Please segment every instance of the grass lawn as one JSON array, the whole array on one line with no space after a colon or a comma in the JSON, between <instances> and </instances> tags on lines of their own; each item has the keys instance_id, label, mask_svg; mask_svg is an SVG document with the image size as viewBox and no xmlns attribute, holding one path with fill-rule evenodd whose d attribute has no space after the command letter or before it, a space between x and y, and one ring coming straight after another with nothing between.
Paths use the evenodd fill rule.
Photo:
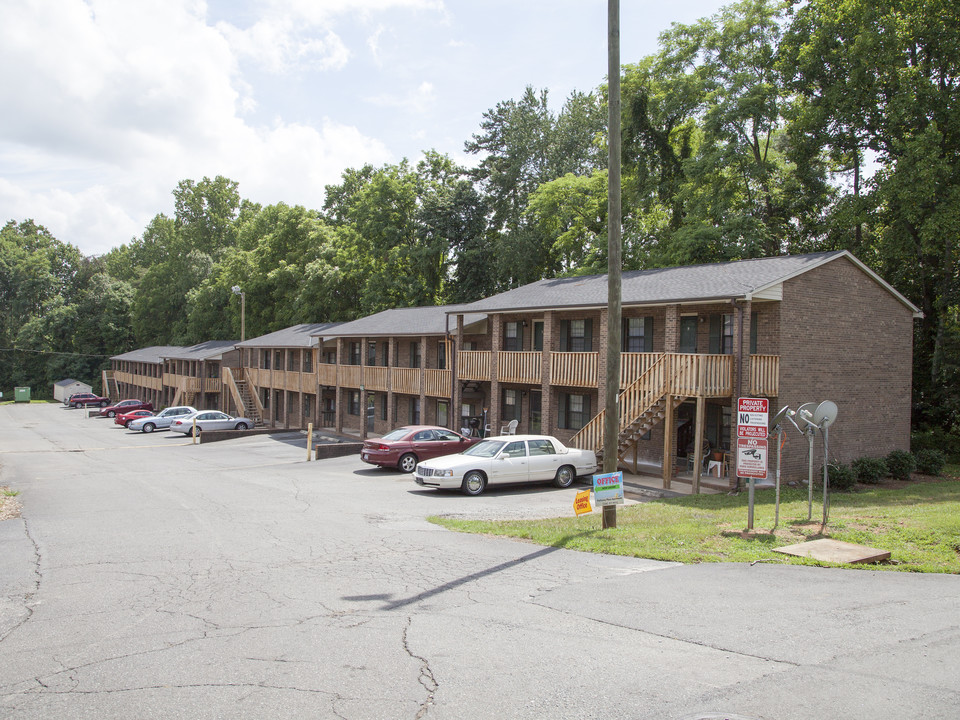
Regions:
<instances>
[{"instance_id":1,"label":"grass lawn","mask_svg":"<svg viewBox=\"0 0 960 720\"><path fill-rule=\"evenodd\" d=\"M891 551L892 555L887 563L851 565L846 567L960 574L960 480L946 479L932 482L912 482L895 489L858 486L857 492L831 493L830 516L826 531L821 534L822 496L815 488L812 522L807 520L808 509L806 489L782 489L779 526L774 532L775 498L774 490L756 491L753 532L746 533L748 495L703 495L659 500L618 508L617 529L601 530L599 513L578 517L572 517L518 521L478 521L431 517L432 522L454 530L519 538L547 546L687 563L712 562L775 562L787 564L829 565L821 562L774 553L775 548L825 537ZM960 469L947 466L946 473Z\"/></svg>"}]
</instances>

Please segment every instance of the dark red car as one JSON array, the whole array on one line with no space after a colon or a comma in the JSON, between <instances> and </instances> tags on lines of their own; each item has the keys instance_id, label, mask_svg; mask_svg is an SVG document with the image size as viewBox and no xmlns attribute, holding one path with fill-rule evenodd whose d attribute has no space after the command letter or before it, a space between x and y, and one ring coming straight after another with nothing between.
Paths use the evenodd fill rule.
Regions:
<instances>
[{"instance_id":1,"label":"dark red car","mask_svg":"<svg viewBox=\"0 0 960 720\"><path fill-rule=\"evenodd\" d=\"M459 453L480 440L480 438L470 438L445 428L437 426L413 425L396 429L380 438L366 440L361 451L361 460L367 463L383 467L395 467L404 472L412 472L419 461L441 456Z\"/></svg>"},{"instance_id":2,"label":"dark red car","mask_svg":"<svg viewBox=\"0 0 960 720\"><path fill-rule=\"evenodd\" d=\"M102 408L108 406L110 402L109 398L100 396L93 393L76 393L71 395L68 401L68 405L77 408L92 405L98 405Z\"/></svg>"},{"instance_id":3,"label":"dark red car","mask_svg":"<svg viewBox=\"0 0 960 720\"><path fill-rule=\"evenodd\" d=\"M128 413L137 410L148 410L152 411L153 407L152 403L134 399L120 401L120 402L114 405L109 405L100 409L99 414L104 417L112 418L119 414Z\"/></svg>"},{"instance_id":4,"label":"dark red car","mask_svg":"<svg viewBox=\"0 0 960 720\"><path fill-rule=\"evenodd\" d=\"M154 414L152 410L144 410L135 410L130 412L117 414L114 420L115 424L126 427L135 419L143 417L153 416Z\"/></svg>"}]
</instances>

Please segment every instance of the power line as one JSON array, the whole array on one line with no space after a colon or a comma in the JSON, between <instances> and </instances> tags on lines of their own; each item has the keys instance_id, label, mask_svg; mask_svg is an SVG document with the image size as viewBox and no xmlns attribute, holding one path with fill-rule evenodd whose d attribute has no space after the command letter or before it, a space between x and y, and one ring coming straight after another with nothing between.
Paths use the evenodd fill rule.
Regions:
<instances>
[{"instance_id":1,"label":"power line","mask_svg":"<svg viewBox=\"0 0 960 720\"><path fill-rule=\"evenodd\" d=\"M45 351L21 348L0 348L0 351L5 352L18 352L31 353L43 355L50 355L97 358L104 358L108 359L112 357L112 355L102 354L91 354L72 352Z\"/></svg>"}]
</instances>

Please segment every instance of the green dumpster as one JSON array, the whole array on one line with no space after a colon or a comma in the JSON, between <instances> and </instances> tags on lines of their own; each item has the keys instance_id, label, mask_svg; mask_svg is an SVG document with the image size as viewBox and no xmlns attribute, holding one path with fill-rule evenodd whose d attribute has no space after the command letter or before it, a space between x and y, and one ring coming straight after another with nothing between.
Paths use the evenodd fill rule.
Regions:
<instances>
[{"instance_id":1,"label":"green dumpster","mask_svg":"<svg viewBox=\"0 0 960 720\"><path fill-rule=\"evenodd\" d=\"M16 403L25 402L29 403L31 398L31 387L15 387L15 395L14 399Z\"/></svg>"}]
</instances>

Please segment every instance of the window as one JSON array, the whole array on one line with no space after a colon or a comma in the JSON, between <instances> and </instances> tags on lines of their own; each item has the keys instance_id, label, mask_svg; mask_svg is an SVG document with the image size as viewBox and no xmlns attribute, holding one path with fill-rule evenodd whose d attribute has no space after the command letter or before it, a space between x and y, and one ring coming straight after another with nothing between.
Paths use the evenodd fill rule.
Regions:
<instances>
[{"instance_id":1,"label":"window","mask_svg":"<svg viewBox=\"0 0 960 720\"><path fill-rule=\"evenodd\" d=\"M348 364L353 365L361 365L361 342L349 342L349 360Z\"/></svg>"},{"instance_id":2,"label":"window","mask_svg":"<svg viewBox=\"0 0 960 720\"><path fill-rule=\"evenodd\" d=\"M530 455L552 455L557 453L553 445L549 440L543 439L533 440L528 441L529 451Z\"/></svg>"},{"instance_id":3,"label":"window","mask_svg":"<svg viewBox=\"0 0 960 720\"><path fill-rule=\"evenodd\" d=\"M281 370L284 368L283 357L283 351L277 350L275 353L275 361L274 366L277 370Z\"/></svg>"},{"instance_id":4,"label":"window","mask_svg":"<svg viewBox=\"0 0 960 720\"><path fill-rule=\"evenodd\" d=\"M437 425L443 426L447 426L449 422L449 405L448 401L438 400L437 403Z\"/></svg>"},{"instance_id":5,"label":"window","mask_svg":"<svg viewBox=\"0 0 960 720\"><path fill-rule=\"evenodd\" d=\"M437 368L442 370L446 369L447 343L446 341L442 341L438 344L437 353Z\"/></svg>"},{"instance_id":6,"label":"window","mask_svg":"<svg viewBox=\"0 0 960 720\"><path fill-rule=\"evenodd\" d=\"M411 368L419 368L421 365L420 343L415 341L410 343L410 349L409 356Z\"/></svg>"},{"instance_id":7,"label":"window","mask_svg":"<svg viewBox=\"0 0 960 720\"><path fill-rule=\"evenodd\" d=\"M314 395L304 395L303 400L303 414L305 418L311 418L313 414L313 403Z\"/></svg>"},{"instance_id":8,"label":"window","mask_svg":"<svg viewBox=\"0 0 960 720\"><path fill-rule=\"evenodd\" d=\"M526 457L527 453L524 441L515 441L507 444L502 453L503 457L517 458Z\"/></svg>"},{"instance_id":9,"label":"window","mask_svg":"<svg viewBox=\"0 0 960 720\"><path fill-rule=\"evenodd\" d=\"M419 398L411 398L409 406L410 416L410 424L416 425L420 423L420 402Z\"/></svg>"},{"instance_id":10,"label":"window","mask_svg":"<svg viewBox=\"0 0 960 720\"><path fill-rule=\"evenodd\" d=\"M561 321L560 352L592 352L592 318L583 319L565 320Z\"/></svg>"},{"instance_id":11,"label":"window","mask_svg":"<svg viewBox=\"0 0 960 720\"><path fill-rule=\"evenodd\" d=\"M369 340L367 350L367 359L366 364L369 366L375 366L377 353L376 352L376 342Z\"/></svg>"},{"instance_id":12,"label":"window","mask_svg":"<svg viewBox=\"0 0 960 720\"><path fill-rule=\"evenodd\" d=\"M750 354L757 354L758 326L758 313L754 311L751 313L750 328L750 348L749 350Z\"/></svg>"},{"instance_id":13,"label":"window","mask_svg":"<svg viewBox=\"0 0 960 720\"><path fill-rule=\"evenodd\" d=\"M348 414L353 415L360 415L361 408L360 403L360 390L351 390L348 394Z\"/></svg>"},{"instance_id":14,"label":"window","mask_svg":"<svg viewBox=\"0 0 960 720\"><path fill-rule=\"evenodd\" d=\"M709 354L731 354L733 351L733 314L715 314L710 316Z\"/></svg>"},{"instance_id":15,"label":"window","mask_svg":"<svg viewBox=\"0 0 960 720\"><path fill-rule=\"evenodd\" d=\"M504 351L520 351L522 348L522 334L521 327L519 322L508 322L504 324Z\"/></svg>"},{"instance_id":16,"label":"window","mask_svg":"<svg viewBox=\"0 0 960 720\"><path fill-rule=\"evenodd\" d=\"M651 352L653 348L652 336L653 318L649 317L632 317L623 319L622 340L622 352Z\"/></svg>"},{"instance_id":17,"label":"window","mask_svg":"<svg viewBox=\"0 0 960 720\"><path fill-rule=\"evenodd\" d=\"M303 350L303 373L309 373L313 372L312 367L313 354L311 350Z\"/></svg>"},{"instance_id":18,"label":"window","mask_svg":"<svg viewBox=\"0 0 960 720\"><path fill-rule=\"evenodd\" d=\"M390 364L389 351L389 342L382 342L381 345L381 361L383 366L387 366Z\"/></svg>"},{"instance_id":19,"label":"window","mask_svg":"<svg viewBox=\"0 0 960 720\"><path fill-rule=\"evenodd\" d=\"M271 365L271 353L265 350L261 352L262 369L270 369Z\"/></svg>"},{"instance_id":20,"label":"window","mask_svg":"<svg viewBox=\"0 0 960 720\"><path fill-rule=\"evenodd\" d=\"M579 430L590 420L590 399L588 395L571 394L563 393L560 398L559 415L559 420L558 424L560 428L575 430Z\"/></svg>"},{"instance_id":21,"label":"window","mask_svg":"<svg viewBox=\"0 0 960 720\"><path fill-rule=\"evenodd\" d=\"M504 389L502 395L502 403L503 405L501 413L503 422L507 422L515 419L519 420L519 414L518 391L514 389Z\"/></svg>"},{"instance_id":22,"label":"window","mask_svg":"<svg viewBox=\"0 0 960 720\"><path fill-rule=\"evenodd\" d=\"M462 350L467 351L473 351L477 350L477 343L474 341L464 341L462 344Z\"/></svg>"},{"instance_id":23,"label":"window","mask_svg":"<svg viewBox=\"0 0 960 720\"><path fill-rule=\"evenodd\" d=\"M696 353L698 345L698 316L694 315L681 316L680 323L680 334L678 351L681 353Z\"/></svg>"},{"instance_id":24,"label":"window","mask_svg":"<svg viewBox=\"0 0 960 720\"><path fill-rule=\"evenodd\" d=\"M336 350L328 350L324 352L324 360L325 364L337 364L337 355Z\"/></svg>"}]
</instances>

